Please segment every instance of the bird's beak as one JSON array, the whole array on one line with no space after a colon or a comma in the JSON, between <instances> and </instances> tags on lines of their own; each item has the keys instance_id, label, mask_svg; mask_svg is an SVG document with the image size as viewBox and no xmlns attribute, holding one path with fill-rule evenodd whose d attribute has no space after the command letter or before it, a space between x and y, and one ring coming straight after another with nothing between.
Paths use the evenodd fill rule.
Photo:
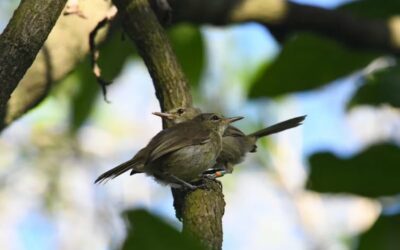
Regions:
<instances>
[{"instance_id":1,"label":"bird's beak","mask_svg":"<svg viewBox=\"0 0 400 250\"><path fill-rule=\"evenodd\" d=\"M231 123L235 122L244 118L245 117L238 116L237 117L225 118L225 119L227 123Z\"/></svg>"},{"instance_id":2,"label":"bird's beak","mask_svg":"<svg viewBox=\"0 0 400 250\"><path fill-rule=\"evenodd\" d=\"M165 118L171 120L174 118L174 115L169 113L163 112L154 112L151 114L158 116L162 118Z\"/></svg>"}]
</instances>

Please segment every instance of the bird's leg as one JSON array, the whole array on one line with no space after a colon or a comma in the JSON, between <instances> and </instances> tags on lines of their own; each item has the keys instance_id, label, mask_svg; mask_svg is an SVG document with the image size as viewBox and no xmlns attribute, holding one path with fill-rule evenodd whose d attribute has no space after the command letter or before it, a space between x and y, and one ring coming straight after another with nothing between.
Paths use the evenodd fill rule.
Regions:
<instances>
[{"instance_id":1,"label":"bird's leg","mask_svg":"<svg viewBox=\"0 0 400 250\"><path fill-rule=\"evenodd\" d=\"M172 179L174 180L184 187L185 187L189 189L193 190L197 188L198 188L198 187L191 184L171 174L167 175Z\"/></svg>"},{"instance_id":2,"label":"bird's leg","mask_svg":"<svg viewBox=\"0 0 400 250\"><path fill-rule=\"evenodd\" d=\"M208 178L211 179L215 179L223 176L227 173L225 169L221 168L217 168L219 169L212 169L206 170L206 171L202 173L202 177Z\"/></svg>"}]
</instances>

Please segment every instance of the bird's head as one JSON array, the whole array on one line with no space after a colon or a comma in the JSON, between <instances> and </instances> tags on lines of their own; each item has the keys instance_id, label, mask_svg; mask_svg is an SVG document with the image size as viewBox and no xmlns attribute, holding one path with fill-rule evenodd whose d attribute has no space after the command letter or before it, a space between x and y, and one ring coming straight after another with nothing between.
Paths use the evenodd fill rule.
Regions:
<instances>
[{"instance_id":1,"label":"bird's head","mask_svg":"<svg viewBox=\"0 0 400 250\"><path fill-rule=\"evenodd\" d=\"M197 108L191 107L181 107L173 109L172 109L165 112L153 112L153 114L159 116L164 119L168 121L170 121L174 124L176 124L184 122L190 120L194 118L201 113L201 110Z\"/></svg>"}]
</instances>

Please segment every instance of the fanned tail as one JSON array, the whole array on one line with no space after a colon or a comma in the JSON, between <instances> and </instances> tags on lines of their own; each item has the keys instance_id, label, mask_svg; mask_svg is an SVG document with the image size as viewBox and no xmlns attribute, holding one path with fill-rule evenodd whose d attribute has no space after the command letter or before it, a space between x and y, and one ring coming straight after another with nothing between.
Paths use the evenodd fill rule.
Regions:
<instances>
[{"instance_id":1,"label":"fanned tail","mask_svg":"<svg viewBox=\"0 0 400 250\"><path fill-rule=\"evenodd\" d=\"M105 182L109 180L113 179L118 176L126 172L126 171L133 170L131 171L131 175L132 175L139 172L134 169L137 164L138 166L138 162L136 159L132 159L128 161L121 164L116 167L115 167L99 176L94 182L95 184Z\"/></svg>"},{"instance_id":2,"label":"fanned tail","mask_svg":"<svg viewBox=\"0 0 400 250\"><path fill-rule=\"evenodd\" d=\"M302 124L302 121L306 118L306 114L305 116L301 116L290 119L276 124L260 130L253 133L247 136L253 136L258 139L258 138L276 133L292 128L296 127Z\"/></svg>"}]
</instances>

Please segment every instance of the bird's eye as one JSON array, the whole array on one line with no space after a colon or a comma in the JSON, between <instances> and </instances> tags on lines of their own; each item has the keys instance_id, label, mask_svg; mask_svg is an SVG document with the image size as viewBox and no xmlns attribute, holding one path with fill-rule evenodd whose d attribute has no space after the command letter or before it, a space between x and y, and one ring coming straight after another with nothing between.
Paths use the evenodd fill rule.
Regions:
<instances>
[{"instance_id":1,"label":"bird's eye","mask_svg":"<svg viewBox=\"0 0 400 250\"><path fill-rule=\"evenodd\" d=\"M217 121L220 120L220 117L216 116L218 115L213 115L211 118L211 120Z\"/></svg>"},{"instance_id":2,"label":"bird's eye","mask_svg":"<svg viewBox=\"0 0 400 250\"><path fill-rule=\"evenodd\" d=\"M185 111L185 110L181 108L177 110L177 113L180 115L184 113Z\"/></svg>"}]
</instances>

